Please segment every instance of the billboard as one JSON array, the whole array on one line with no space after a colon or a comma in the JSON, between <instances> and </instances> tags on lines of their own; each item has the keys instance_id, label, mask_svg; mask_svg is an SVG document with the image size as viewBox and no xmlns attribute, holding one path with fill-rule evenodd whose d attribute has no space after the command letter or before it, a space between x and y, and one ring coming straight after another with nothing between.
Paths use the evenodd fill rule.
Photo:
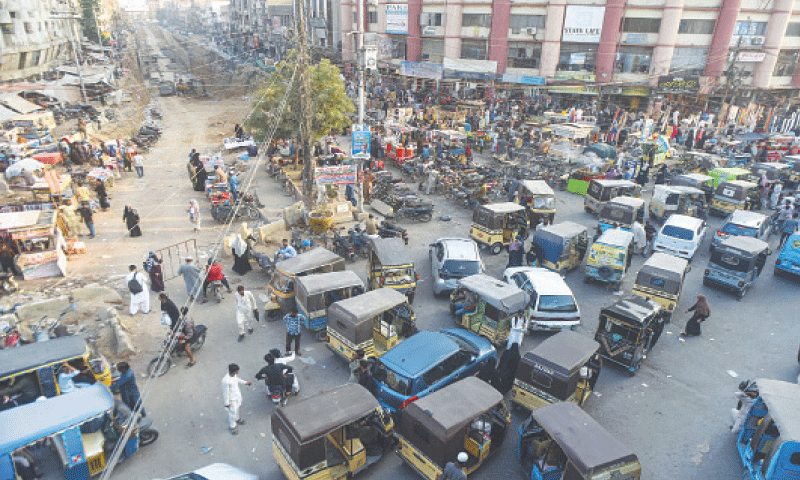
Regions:
<instances>
[{"instance_id":1,"label":"billboard","mask_svg":"<svg viewBox=\"0 0 800 480\"><path fill-rule=\"evenodd\" d=\"M401 64L401 75L404 76L431 79L441 79L443 74L443 68L442 64L404 61Z\"/></svg>"},{"instance_id":2,"label":"billboard","mask_svg":"<svg viewBox=\"0 0 800 480\"><path fill-rule=\"evenodd\" d=\"M408 34L408 4L386 4L386 34Z\"/></svg>"},{"instance_id":3,"label":"billboard","mask_svg":"<svg viewBox=\"0 0 800 480\"><path fill-rule=\"evenodd\" d=\"M352 184L356 182L357 165L350 165L330 166L315 168L315 181L319 184Z\"/></svg>"},{"instance_id":4,"label":"billboard","mask_svg":"<svg viewBox=\"0 0 800 480\"><path fill-rule=\"evenodd\" d=\"M562 42L589 43L599 43L603 26L605 7L601 6L571 5L567 5L565 11L562 38Z\"/></svg>"},{"instance_id":5,"label":"billboard","mask_svg":"<svg viewBox=\"0 0 800 480\"><path fill-rule=\"evenodd\" d=\"M364 157L369 158L370 154L370 132L369 127L364 127L364 130L359 130L359 125L352 125L352 155L355 157Z\"/></svg>"}]
</instances>

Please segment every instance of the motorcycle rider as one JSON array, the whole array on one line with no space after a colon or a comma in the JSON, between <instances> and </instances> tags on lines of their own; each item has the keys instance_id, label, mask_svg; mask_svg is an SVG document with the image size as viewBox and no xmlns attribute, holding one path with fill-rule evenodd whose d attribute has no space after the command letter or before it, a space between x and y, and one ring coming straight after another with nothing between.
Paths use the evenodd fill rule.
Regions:
<instances>
[{"instance_id":1,"label":"motorcycle rider","mask_svg":"<svg viewBox=\"0 0 800 480\"><path fill-rule=\"evenodd\" d=\"M176 346L176 350L184 350L187 354L190 362L185 366L188 368L195 366L195 360L190 345L190 343L194 336L195 330L195 325L193 319L187 316L188 311L188 307L182 307L180 311L183 320L180 332L174 332L170 330L169 335L177 334L178 336Z\"/></svg>"},{"instance_id":2,"label":"motorcycle rider","mask_svg":"<svg viewBox=\"0 0 800 480\"><path fill-rule=\"evenodd\" d=\"M291 375L293 368L284 364L293 359L294 355L287 357L276 356L277 351L273 350L265 355L264 360L268 363L254 377L259 380L265 380L268 392L271 396L274 387L287 389L287 395L297 395L299 392L299 384L296 375ZM289 391L288 384L292 385Z\"/></svg>"},{"instance_id":3,"label":"motorcycle rider","mask_svg":"<svg viewBox=\"0 0 800 480\"><path fill-rule=\"evenodd\" d=\"M213 259L209 259L207 263L206 272L206 277L203 283L203 300L199 303L205 303L207 300L206 295L208 285L212 282L219 281L228 289L228 293L232 293L232 290L227 279L223 273L221 265Z\"/></svg>"}]
</instances>

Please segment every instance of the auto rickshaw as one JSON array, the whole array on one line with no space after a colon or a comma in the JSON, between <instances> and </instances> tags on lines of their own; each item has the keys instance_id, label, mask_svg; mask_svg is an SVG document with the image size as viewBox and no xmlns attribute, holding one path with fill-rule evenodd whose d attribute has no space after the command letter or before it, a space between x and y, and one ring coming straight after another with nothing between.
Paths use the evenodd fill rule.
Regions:
<instances>
[{"instance_id":1,"label":"auto rickshaw","mask_svg":"<svg viewBox=\"0 0 800 480\"><path fill-rule=\"evenodd\" d=\"M373 290L385 287L392 288L407 296L409 304L414 302L416 283L419 279L419 274L415 272L415 267L410 254L401 238L378 238L370 241L370 247L368 261L368 289Z\"/></svg>"},{"instance_id":2,"label":"auto rickshaw","mask_svg":"<svg viewBox=\"0 0 800 480\"><path fill-rule=\"evenodd\" d=\"M712 177L712 187L716 188L721 184L725 182L736 180L748 181L751 175L751 171L747 169L735 167L728 168L715 168L709 171L708 170L708 175Z\"/></svg>"},{"instance_id":3,"label":"auto rickshaw","mask_svg":"<svg viewBox=\"0 0 800 480\"><path fill-rule=\"evenodd\" d=\"M708 208L706 200L706 193L698 188L687 186L663 185L655 185L649 207L650 218L661 222L665 221L671 214L678 214L705 219L707 215Z\"/></svg>"},{"instance_id":4,"label":"auto rickshaw","mask_svg":"<svg viewBox=\"0 0 800 480\"><path fill-rule=\"evenodd\" d=\"M599 226L602 231L612 228L620 228L631 232L634 222L644 223L646 207L646 203L642 198L628 197L616 197L604 205L599 215Z\"/></svg>"},{"instance_id":5,"label":"auto rickshaw","mask_svg":"<svg viewBox=\"0 0 800 480\"><path fill-rule=\"evenodd\" d=\"M534 410L561 401L570 401L582 406L590 396L599 376L602 363L598 351L600 346L597 342L575 332L564 330L547 339L522 357L518 366L510 397L514 404L530 410Z\"/></svg>"},{"instance_id":6,"label":"auto rickshaw","mask_svg":"<svg viewBox=\"0 0 800 480\"><path fill-rule=\"evenodd\" d=\"M774 266L774 275L788 274L795 277L800 276L800 234L796 233L787 238L782 248L779 253Z\"/></svg>"},{"instance_id":7,"label":"auto rickshaw","mask_svg":"<svg viewBox=\"0 0 800 480\"><path fill-rule=\"evenodd\" d=\"M674 176L671 180L669 186L684 186L693 187L701 190L705 193L707 202L709 201L713 194L714 190L713 182L714 178L710 176L699 173L687 173Z\"/></svg>"},{"instance_id":8,"label":"auto rickshaw","mask_svg":"<svg viewBox=\"0 0 800 480\"><path fill-rule=\"evenodd\" d=\"M641 197L641 187L632 181L624 180L593 179L589 184L584 201L584 208L586 212L593 213L599 213L607 202L614 198L622 196L637 197Z\"/></svg>"},{"instance_id":9,"label":"auto rickshaw","mask_svg":"<svg viewBox=\"0 0 800 480\"><path fill-rule=\"evenodd\" d=\"M20 405L34 402L39 396L54 397L61 394L57 379L57 373L61 364L67 363L80 370L87 366L97 382L110 386L112 382L111 370L108 361L101 355L94 352L87 344L83 337L77 335L53 339L46 342L39 342L21 346L17 348L0 350L0 398L7 396Z\"/></svg>"},{"instance_id":10,"label":"auto rickshaw","mask_svg":"<svg viewBox=\"0 0 800 480\"><path fill-rule=\"evenodd\" d=\"M800 182L800 155L788 155L783 157L783 161L791 165L790 171L786 172L788 174L789 182L796 185Z\"/></svg>"},{"instance_id":11,"label":"auto rickshaw","mask_svg":"<svg viewBox=\"0 0 800 480\"><path fill-rule=\"evenodd\" d=\"M394 423L390 414L384 411L370 392L359 384L349 383L302 400L294 404L276 409L271 418L273 457L287 479L317 479L336 480L350 478L378 460L395 447L396 442L393 437Z\"/></svg>"},{"instance_id":12,"label":"auto rickshaw","mask_svg":"<svg viewBox=\"0 0 800 480\"><path fill-rule=\"evenodd\" d=\"M318 247L294 257L277 263L269 285L271 300L265 307L268 312L274 309L287 313L295 306L295 277L319 273L341 271L345 269L345 259L323 247Z\"/></svg>"},{"instance_id":13,"label":"auto rickshaw","mask_svg":"<svg viewBox=\"0 0 800 480\"><path fill-rule=\"evenodd\" d=\"M558 402L533 411L530 418L521 424L519 431L517 454L526 471L531 470L530 479L598 480L603 479L637 480L641 478L641 465L636 455L627 447L623 445L589 415L572 402Z\"/></svg>"},{"instance_id":14,"label":"auto rickshaw","mask_svg":"<svg viewBox=\"0 0 800 480\"><path fill-rule=\"evenodd\" d=\"M523 234L523 238L527 235L528 222L525 215L525 207L515 203L507 202L479 206L474 210L470 236L480 247L488 247L493 255L499 254L505 246L509 245L518 234Z\"/></svg>"},{"instance_id":15,"label":"auto rickshaw","mask_svg":"<svg viewBox=\"0 0 800 480\"><path fill-rule=\"evenodd\" d=\"M555 194L552 188L543 180L521 180L517 194L518 203L528 207L529 224L532 226L538 225L543 218L549 224L553 223L556 211L555 198Z\"/></svg>"},{"instance_id":16,"label":"auto rickshaw","mask_svg":"<svg viewBox=\"0 0 800 480\"><path fill-rule=\"evenodd\" d=\"M704 286L714 286L733 291L740 300L755 282L761 273L768 257L771 253L769 246L766 242L755 238L743 236L729 236L716 245L711 254L708 265L704 273L703 282Z\"/></svg>"},{"instance_id":17,"label":"auto rickshaw","mask_svg":"<svg viewBox=\"0 0 800 480\"><path fill-rule=\"evenodd\" d=\"M94 384L59 396L38 401L0 412L0 430L3 434L0 440L0 479L32 478L14 470L20 468L13 459L20 457L27 460L38 473L37 478L53 478L86 480L104 471L107 461L112 455L125 429L131 420L130 411L121 401L115 401L108 387L102 384ZM140 419L121 450L120 461L132 456L141 446L157 440L157 432L149 427L153 422L148 419Z\"/></svg>"},{"instance_id":18,"label":"auto rickshaw","mask_svg":"<svg viewBox=\"0 0 800 480\"><path fill-rule=\"evenodd\" d=\"M516 315L522 315L529 302L528 294L515 286L504 282L484 274L477 274L458 279L458 288L451 294L450 311L455 317L458 325L486 338L496 345L503 344L508 337L511 325L511 318Z\"/></svg>"},{"instance_id":19,"label":"auto rickshaw","mask_svg":"<svg viewBox=\"0 0 800 480\"><path fill-rule=\"evenodd\" d=\"M365 290L363 282L354 272L348 270L309 275L296 278L296 301L298 312L305 316L304 324L305 328L316 334L319 340L324 340L326 333L328 307L335 302L362 294Z\"/></svg>"},{"instance_id":20,"label":"auto rickshaw","mask_svg":"<svg viewBox=\"0 0 800 480\"><path fill-rule=\"evenodd\" d=\"M620 285L631 263L634 252L633 233L617 228L613 228L606 231L590 246L585 271L585 281L594 280L610 284Z\"/></svg>"},{"instance_id":21,"label":"auto rickshaw","mask_svg":"<svg viewBox=\"0 0 800 480\"><path fill-rule=\"evenodd\" d=\"M777 480L800 477L800 433L797 428L800 423L800 385L793 383L768 379L757 379L758 397L749 409L737 438L736 446L745 470L745 479L756 480Z\"/></svg>"},{"instance_id":22,"label":"auto rickshaw","mask_svg":"<svg viewBox=\"0 0 800 480\"><path fill-rule=\"evenodd\" d=\"M739 180L734 180L722 183L717 187L709 208L709 214L717 216L723 217L731 213L737 209L747 210L746 205L749 197L751 202L757 203L760 196L758 185L750 182Z\"/></svg>"},{"instance_id":23,"label":"auto rickshaw","mask_svg":"<svg viewBox=\"0 0 800 480\"><path fill-rule=\"evenodd\" d=\"M639 270L633 287L632 294L657 302L662 307L667 323L671 318L672 314L679 301L685 276L690 268L687 260L679 257L659 252L655 252L650 256Z\"/></svg>"},{"instance_id":24,"label":"auto rickshaw","mask_svg":"<svg viewBox=\"0 0 800 480\"><path fill-rule=\"evenodd\" d=\"M588 233L586 227L572 222L562 222L557 224L540 227L532 234L532 241L541 247L543 254L540 267L546 268L563 274L581 264L588 248Z\"/></svg>"},{"instance_id":25,"label":"auto rickshaw","mask_svg":"<svg viewBox=\"0 0 800 480\"><path fill-rule=\"evenodd\" d=\"M599 322L594 339L600 343L600 355L604 358L626 368L632 376L639 368L642 361L656 344L663 330L665 320L660 304L636 295L621 299L610 306L600 309Z\"/></svg>"},{"instance_id":26,"label":"auto rickshaw","mask_svg":"<svg viewBox=\"0 0 800 480\"><path fill-rule=\"evenodd\" d=\"M789 175L792 171L792 167L789 163L773 162L769 163L756 163L752 165L750 169L752 173L750 177L750 181L757 183L761 180L763 176L766 176L768 184L780 181L784 182L789 179Z\"/></svg>"},{"instance_id":27,"label":"auto rickshaw","mask_svg":"<svg viewBox=\"0 0 800 480\"><path fill-rule=\"evenodd\" d=\"M410 307L406 296L391 288L380 288L352 298L334 303L328 308L327 346L349 362L358 349L364 350L366 356L379 357L385 352L417 332L414 314Z\"/></svg>"},{"instance_id":28,"label":"auto rickshaw","mask_svg":"<svg viewBox=\"0 0 800 480\"><path fill-rule=\"evenodd\" d=\"M499 450L509 430L510 415L503 405L503 397L496 389L476 377L468 377L406 405L401 417L397 437L399 441L397 452L401 459L424 478L435 480L441 475L446 464L455 460L461 451L468 453L468 460L462 468L467 475L473 473L493 454Z\"/></svg>"}]
</instances>

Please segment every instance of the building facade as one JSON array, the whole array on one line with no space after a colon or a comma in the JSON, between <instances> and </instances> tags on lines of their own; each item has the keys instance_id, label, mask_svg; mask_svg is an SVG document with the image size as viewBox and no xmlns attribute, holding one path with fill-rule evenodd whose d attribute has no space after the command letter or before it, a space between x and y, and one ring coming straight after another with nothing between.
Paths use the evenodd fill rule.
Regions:
<instances>
[{"instance_id":1,"label":"building facade","mask_svg":"<svg viewBox=\"0 0 800 480\"><path fill-rule=\"evenodd\" d=\"M72 57L72 42L79 38L77 21L63 18L65 12L76 11L74 3L70 0L3 0L0 6L0 81L17 80L40 74Z\"/></svg>"}]
</instances>

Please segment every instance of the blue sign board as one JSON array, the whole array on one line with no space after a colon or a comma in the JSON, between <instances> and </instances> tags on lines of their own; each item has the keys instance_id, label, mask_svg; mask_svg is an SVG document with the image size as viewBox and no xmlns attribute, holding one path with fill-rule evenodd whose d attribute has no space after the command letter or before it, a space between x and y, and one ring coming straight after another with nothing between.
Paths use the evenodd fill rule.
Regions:
<instances>
[{"instance_id":1,"label":"blue sign board","mask_svg":"<svg viewBox=\"0 0 800 480\"><path fill-rule=\"evenodd\" d=\"M509 74L505 74L501 75L498 75L498 80L505 83L510 83L527 85L536 86L544 86L546 82L545 78L541 77L532 76L528 76Z\"/></svg>"},{"instance_id":2,"label":"blue sign board","mask_svg":"<svg viewBox=\"0 0 800 480\"><path fill-rule=\"evenodd\" d=\"M370 154L370 132L369 127L364 126L364 130L359 130L357 125L353 125L352 130L352 155L355 156L363 155L368 157Z\"/></svg>"},{"instance_id":3,"label":"blue sign board","mask_svg":"<svg viewBox=\"0 0 800 480\"><path fill-rule=\"evenodd\" d=\"M443 65L439 64L418 62L403 61L401 64L401 75L405 76L430 79L442 79Z\"/></svg>"}]
</instances>

